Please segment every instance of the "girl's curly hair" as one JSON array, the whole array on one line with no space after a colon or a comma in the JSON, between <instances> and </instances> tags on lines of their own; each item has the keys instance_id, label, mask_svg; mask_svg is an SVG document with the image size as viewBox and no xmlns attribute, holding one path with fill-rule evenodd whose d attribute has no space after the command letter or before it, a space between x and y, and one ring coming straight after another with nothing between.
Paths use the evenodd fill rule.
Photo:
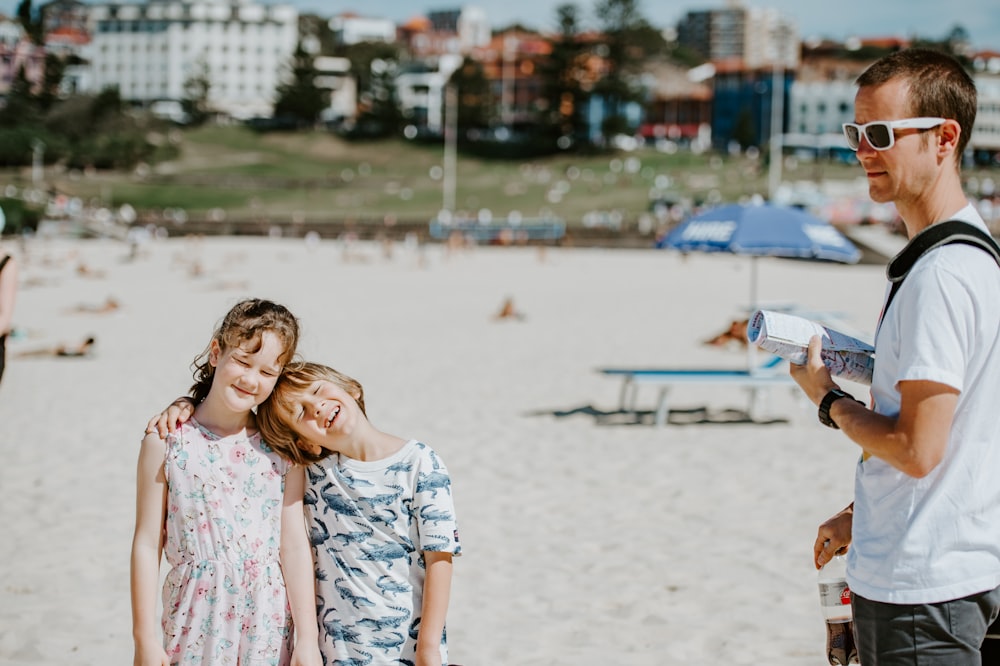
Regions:
<instances>
[{"instance_id":1,"label":"girl's curly hair","mask_svg":"<svg viewBox=\"0 0 1000 666\"><path fill-rule=\"evenodd\" d=\"M298 321L287 308L271 301L260 299L246 299L233 306L213 333L212 338L224 351L251 343L247 350L255 353L261 346L263 333L268 332L274 333L283 343L284 351L279 360L283 366L293 361L299 337ZM215 369L209 362L211 343L192 362L195 382L188 392L196 403L202 402L208 394L211 388Z\"/></svg>"}]
</instances>

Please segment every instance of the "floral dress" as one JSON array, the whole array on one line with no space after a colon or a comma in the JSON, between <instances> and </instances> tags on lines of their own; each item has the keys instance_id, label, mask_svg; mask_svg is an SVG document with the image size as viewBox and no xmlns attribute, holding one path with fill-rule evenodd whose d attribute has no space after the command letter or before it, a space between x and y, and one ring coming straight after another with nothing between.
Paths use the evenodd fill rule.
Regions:
<instances>
[{"instance_id":1,"label":"floral dress","mask_svg":"<svg viewBox=\"0 0 1000 666\"><path fill-rule=\"evenodd\" d=\"M165 645L172 664L200 664L254 666L278 666L290 662L291 618L279 557L282 498L288 465L266 446L258 434L218 437L192 419L167 438L164 468L168 487L165 532L165 555L171 567L164 582L162 619Z\"/></svg>"}]
</instances>

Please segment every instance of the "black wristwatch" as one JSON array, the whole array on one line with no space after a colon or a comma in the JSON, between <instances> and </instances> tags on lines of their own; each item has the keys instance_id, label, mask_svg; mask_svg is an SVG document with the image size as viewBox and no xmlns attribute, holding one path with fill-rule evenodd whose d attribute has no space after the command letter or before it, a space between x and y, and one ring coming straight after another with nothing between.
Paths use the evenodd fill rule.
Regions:
<instances>
[{"instance_id":1,"label":"black wristwatch","mask_svg":"<svg viewBox=\"0 0 1000 666\"><path fill-rule=\"evenodd\" d=\"M835 388L830 390L823 398L819 404L818 413L819 420L822 424L835 429L839 429L839 427L831 418L829 412L833 403L839 399L844 398L848 398L854 400L860 404L865 404L839 388Z\"/></svg>"}]
</instances>

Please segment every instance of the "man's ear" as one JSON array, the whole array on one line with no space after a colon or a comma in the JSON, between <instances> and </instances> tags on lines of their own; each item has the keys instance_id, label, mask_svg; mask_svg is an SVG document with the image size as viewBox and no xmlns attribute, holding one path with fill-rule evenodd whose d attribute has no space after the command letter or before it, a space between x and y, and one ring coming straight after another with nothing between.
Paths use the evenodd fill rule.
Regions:
<instances>
[{"instance_id":1,"label":"man's ear","mask_svg":"<svg viewBox=\"0 0 1000 666\"><path fill-rule=\"evenodd\" d=\"M938 134L938 142L937 147L939 155L943 157L953 154L957 151L962 129L958 122L952 119L948 119L941 125Z\"/></svg>"}]
</instances>

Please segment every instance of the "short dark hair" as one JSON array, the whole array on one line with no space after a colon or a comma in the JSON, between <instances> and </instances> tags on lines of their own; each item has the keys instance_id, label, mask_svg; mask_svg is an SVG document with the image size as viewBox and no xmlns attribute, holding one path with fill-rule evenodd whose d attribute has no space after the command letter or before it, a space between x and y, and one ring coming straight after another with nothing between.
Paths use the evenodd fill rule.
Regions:
<instances>
[{"instance_id":1,"label":"short dark hair","mask_svg":"<svg viewBox=\"0 0 1000 666\"><path fill-rule=\"evenodd\" d=\"M856 81L860 88L883 85L893 79L902 78L907 82L909 113L917 117L940 117L957 121L961 129L956 158L959 162L972 134L977 110L977 91L971 76L955 58L943 52L926 48L912 48L895 52L878 60L862 73Z\"/></svg>"}]
</instances>

